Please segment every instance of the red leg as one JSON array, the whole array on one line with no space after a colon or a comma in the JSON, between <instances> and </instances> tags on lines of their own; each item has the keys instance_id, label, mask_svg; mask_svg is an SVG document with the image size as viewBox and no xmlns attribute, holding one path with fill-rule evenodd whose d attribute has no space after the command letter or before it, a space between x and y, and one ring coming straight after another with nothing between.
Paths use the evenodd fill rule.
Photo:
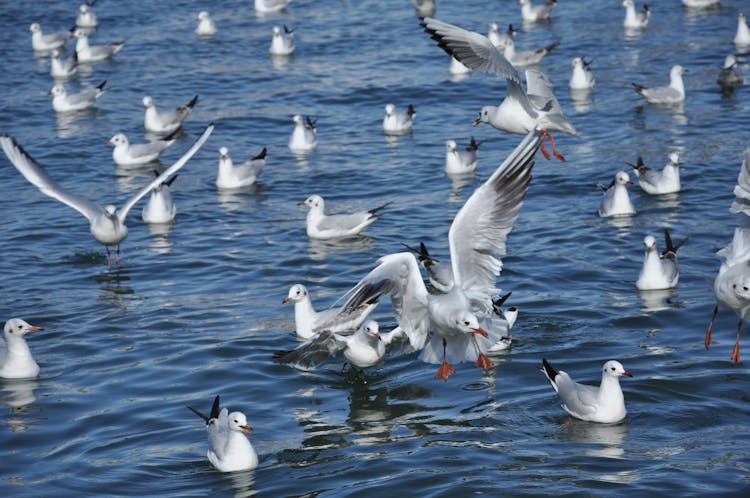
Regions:
<instances>
[{"instance_id":1,"label":"red leg","mask_svg":"<svg viewBox=\"0 0 750 498\"><path fill-rule=\"evenodd\" d=\"M482 352L477 341L476 337L476 333L472 333L472 339L476 348L478 353L478 357L476 363L477 367L484 369L482 370L486 370L493 365L492 361Z\"/></svg>"},{"instance_id":2,"label":"red leg","mask_svg":"<svg viewBox=\"0 0 750 498\"><path fill-rule=\"evenodd\" d=\"M711 336L714 320L718 312L718 303L714 308L713 312L712 317L706 331L706 333L704 341L704 345L706 349L708 349L711 341Z\"/></svg>"},{"instance_id":3,"label":"red leg","mask_svg":"<svg viewBox=\"0 0 750 498\"><path fill-rule=\"evenodd\" d=\"M736 341L732 352L730 357L731 363L735 364L740 362L740 353L739 351L740 347L739 345L740 333L742 325L742 318L739 319L737 330Z\"/></svg>"},{"instance_id":4,"label":"red leg","mask_svg":"<svg viewBox=\"0 0 750 498\"><path fill-rule=\"evenodd\" d=\"M544 132L546 137L548 137L550 141L553 154L556 158L562 161L566 161L566 160L563 155L559 153L556 149L555 142L553 136L546 132Z\"/></svg>"},{"instance_id":5,"label":"red leg","mask_svg":"<svg viewBox=\"0 0 750 498\"><path fill-rule=\"evenodd\" d=\"M445 361L447 342L445 338L443 338L443 361L441 365L438 369L435 376L444 380L447 381L448 377L454 373L455 373L455 369Z\"/></svg>"},{"instance_id":6,"label":"red leg","mask_svg":"<svg viewBox=\"0 0 750 498\"><path fill-rule=\"evenodd\" d=\"M120 244L118 244L117 247L117 254L116 261L117 265L120 265L121 263L121 259Z\"/></svg>"},{"instance_id":7,"label":"red leg","mask_svg":"<svg viewBox=\"0 0 750 498\"><path fill-rule=\"evenodd\" d=\"M545 158L548 160L550 159L550 154L547 150L545 146L545 140L548 135L546 132L541 132L542 136L543 136L541 144L540 149Z\"/></svg>"},{"instance_id":8,"label":"red leg","mask_svg":"<svg viewBox=\"0 0 750 498\"><path fill-rule=\"evenodd\" d=\"M111 255L108 246L105 246L105 248L107 256L107 261L108 267L111 267L112 265Z\"/></svg>"}]
</instances>

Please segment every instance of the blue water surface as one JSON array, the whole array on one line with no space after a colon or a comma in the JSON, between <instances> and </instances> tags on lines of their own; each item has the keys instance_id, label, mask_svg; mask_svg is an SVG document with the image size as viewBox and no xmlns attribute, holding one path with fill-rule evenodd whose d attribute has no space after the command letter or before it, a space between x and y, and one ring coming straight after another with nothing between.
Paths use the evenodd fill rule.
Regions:
<instances>
[{"instance_id":1,"label":"blue water surface","mask_svg":"<svg viewBox=\"0 0 750 498\"><path fill-rule=\"evenodd\" d=\"M144 140L142 96L151 95L159 107L175 107L201 95L177 143L162 156L162 167L175 161L209 122L217 123L213 135L181 172L172 189L179 213L174 226L150 228L140 220L141 204L131 212L121 266L107 267L104 249L91 238L85 218L31 186L3 156L0 165L0 318L21 317L46 329L28 338L42 371L39 380L0 383L0 493L4 496L423 496L740 496L750 487L750 377L746 363L729 364L738 316L721 309L714 327L714 343L707 352L702 341L715 302L711 287L720 263L715 254L744 220L728 211L744 150L750 143L748 86L724 94L715 82L725 56L736 51L732 42L738 13L750 7L745 0L722 0L720 9L690 12L677 0L653 2L650 27L640 33L624 33L619 2L559 0L551 22L524 26L516 0L439 0L435 17L485 34L489 21L517 26L519 50L562 42L541 64L579 136L556 136L567 163L538 157L530 190L510 237L498 286L514 292L509 303L521 308L512 351L493 357L496 366L486 373L467 362L446 382L434 378L435 366L418 361L415 354L396 354L361 378L339 374L340 360L308 373L271 363L272 351L296 346L292 306L280 304L292 284L305 283L318 309L330 306L384 255L424 241L439 259L447 257L447 233L455 213L522 138L471 123L481 106L498 103L506 84L487 73L451 78L448 58L422 30L410 1L295 0L282 14L257 17L251 1L98 1L100 25L90 42L127 41L113 61L95 64L66 83L71 91L107 80L106 92L92 112L55 116L50 101L49 58L34 56L27 26L38 21L50 33L73 25L79 2L4 2L0 27L0 132L11 134L68 190L97 202L121 205L152 176L151 167L116 169L106 142L117 131ZM599 425L569 419L538 367L543 357L586 383L598 383L601 363L618 358L635 377L622 380L629 416L619 425ZM208 411L216 393L227 407L247 413L261 462L256 471L222 475L207 463L205 429L185 405ZM599 188L639 155L660 169L674 150L682 157L683 192L657 198L629 188L638 215L618 222L598 218ZM304 229L305 208L296 205L314 192L325 197L334 212L391 204L362 237L330 243L309 241ZM660 239L663 227L689 242L680 250L681 281L675 291L640 293L635 288L647 233ZM267 166L256 187L222 194L214 186L221 145L238 160L268 148ZM676 109L648 105L632 90L631 83L666 84L671 64L686 66L687 103ZM445 140L466 144L472 134L482 142L477 174L453 180L443 173ZM299 158L286 148L296 112L318 118L318 151ZM383 107L389 102L418 109L414 134L388 139L381 130ZM568 88L571 60L578 55L591 59L597 86L588 97L573 99ZM273 25L295 28L297 51L287 59L268 55ZM216 21L218 33L207 40L194 35L195 15L206 8ZM385 331L397 325L387 300L373 313ZM740 64L749 75L748 54L739 54Z\"/></svg>"}]
</instances>

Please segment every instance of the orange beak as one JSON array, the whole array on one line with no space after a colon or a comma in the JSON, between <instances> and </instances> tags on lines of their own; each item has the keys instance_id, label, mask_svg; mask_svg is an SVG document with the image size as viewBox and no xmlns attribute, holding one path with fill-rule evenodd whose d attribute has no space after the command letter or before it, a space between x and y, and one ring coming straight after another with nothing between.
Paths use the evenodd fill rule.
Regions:
<instances>
[{"instance_id":1,"label":"orange beak","mask_svg":"<svg viewBox=\"0 0 750 498\"><path fill-rule=\"evenodd\" d=\"M373 337L377 338L380 342L382 340L380 335L379 333L375 333L374 335L373 333Z\"/></svg>"},{"instance_id":2,"label":"orange beak","mask_svg":"<svg viewBox=\"0 0 750 498\"><path fill-rule=\"evenodd\" d=\"M241 431L247 434L252 434L252 428L248 425L242 425L244 426L240 426Z\"/></svg>"},{"instance_id":3,"label":"orange beak","mask_svg":"<svg viewBox=\"0 0 750 498\"><path fill-rule=\"evenodd\" d=\"M30 326L29 329L31 331L38 331L43 330L43 328L39 326Z\"/></svg>"},{"instance_id":4,"label":"orange beak","mask_svg":"<svg viewBox=\"0 0 750 498\"><path fill-rule=\"evenodd\" d=\"M285 304L290 301L290 298L288 296L283 299L282 304Z\"/></svg>"}]
</instances>

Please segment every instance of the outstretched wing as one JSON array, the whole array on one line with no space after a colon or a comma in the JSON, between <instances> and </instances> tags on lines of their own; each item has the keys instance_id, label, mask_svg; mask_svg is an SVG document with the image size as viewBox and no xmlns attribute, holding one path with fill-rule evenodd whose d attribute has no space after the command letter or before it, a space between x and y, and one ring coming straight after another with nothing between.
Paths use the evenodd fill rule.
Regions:
<instances>
[{"instance_id":1,"label":"outstretched wing","mask_svg":"<svg viewBox=\"0 0 750 498\"><path fill-rule=\"evenodd\" d=\"M334 333L328 330L326 330L314 336L294 350L284 350L276 351L273 355L273 361L277 363L291 364L304 370L313 369L326 361L329 357L333 356L339 351L345 348L346 342Z\"/></svg>"},{"instance_id":2,"label":"outstretched wing","mask_svg":"<svg viewBox=\"0 0 750 498\"><path fill-rule=\"evenodd\" d=\"M406 252L385 255L378 261L378 265L351 290L351 296L344 306L343 310L353 310L365 302L369 302L384 294L390 295L398 324L409 339L411 346L416 350L423 348L429 331L429 320L427 314L428 293L421 275L417 261L413 254Z\"/></svg>"},{"instance_id":3,"label":"outstretched wing","mask_svg":"<svg viewBox=\"0 0 750 498\"><path fill-rule=\"evenodd\" d=\"M122 209L118 212L118 216L121 222L124 223L128 213L139 200L153 189L164 182L186 164L186 163L203 145L210 135L214 128L214 124L210 124L203 132L187 152L168 168L126 202Z\"/></svg>"},{"instance_id":4,"label":"outstretched wing","mask_svg":"<svg viewBox=\"0 0 750 498\"><path fill-rule=\"evenodd\" d=\"M508 93L514 96L531 116L535 116L536 112L530 104L523 89L521 79L517 69L497 49L488 38L480 34L431 18L424 18L421 23L427 33L437 42L439 47L471 69L492 73L506 80L508 87Z\"/></svg>"},{"instance_id":5,"label":"outstretched wing","mask_svg":"<svg viewBox=\"0 0 750 498\"><path fill-rule=\"evenodd\" d=\"M473 305L488 311L492 309L491 297L496 291L494 285L502 266L501 258L505 253L507 235L511 230L519 211L530 182L534 155L540 146L542 139L541 135L532 130L522 141L486 182L475 191L456 215L449 232L449 241L454 285L460 286L471 300Z\"/></svg>"},{"instance_id":6,"label":"outstretched wing","mask_svg":"<svg viewBox=\"0 0 750 498\"><path fill-rule=\"evenodd\" d=\"M45 194L77 210L90 221L104 213L104 209L95 203L76 195L70 193L64 189L54 180L45 171L17 142L13 137L3 134L0 138L0 145L8 158L13 165L27 180L38 188Z\"/></svg>"}]
</instances>

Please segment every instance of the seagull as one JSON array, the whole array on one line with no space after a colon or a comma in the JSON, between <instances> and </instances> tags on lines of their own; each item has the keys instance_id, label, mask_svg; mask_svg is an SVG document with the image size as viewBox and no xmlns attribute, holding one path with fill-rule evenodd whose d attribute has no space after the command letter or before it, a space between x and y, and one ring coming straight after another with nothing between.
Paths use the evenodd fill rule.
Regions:
<instances>
[{"instance_id":1,"label":"seagull","mask_svg":"<svg viewBox=\"0 0 750 498\"><path fill-rule=\"evenodd\" d=\"M546 0L544 4L533 6L529 0L519 0L519 4L521 8L521 14L524 22L547 21L550 19L551 11L557 4L557 0Z\"/></svg>"},{"instance_id":2,"label":"seagull","mask_svg":"<svg viewBox=\"0 0 750 498\"><path fill-rule=\"evenodd\" d=\"M307 340L325 330L335 333L356 330L364 321L378 303L377 299L366 302L351 310L337 309L332 308L321 311L315 310L308 292L305 286L301 284L295 284L290 288L287 297L283 299L283 303L294 302L296 337L301 340Z\"/></svg>"},{"instance_id":3,"label":"seagull","mask_svg":"<svg viewBox=\"0 0 750 498\"><path fill-rule=\"evenodd\" d=\"M519 68L539 64L544 56L546 56L549 52L560 44L559 40L552 43L542 48L530 51L525 51L517 52L515 49L514 36L515 38L515 31L511 31L504 48L503 55L514 67Z\"/></svg>"},{"instance_id":4,"label":"seagull","mask_svg":"<svg viewBox=\"0 0 750 498\"><path fill-rule=\"evenodd\" d=\"M435 0L412 0L415 10L416 15L419 17L431 16L434 15L436 9Z\"/></svg>"},{"instance_id":5,"label":"seagull","mask_svg":"<svg viewBox=\"0 0 750 498\"><path fill-rule=\"evenodd\" d=\"M257 179L265 165L265 160L267 153L267 149L265 146L260 153L249 160L237 165L234 165L226 147L219 148L220 155L218 171L216 182L216 186L220 189L237 189L255 184Z\"/></svg>"},{"instance_id":6,"label":"seagull","mask_svg":"<svg viewBox=\"0 0 750 498\"><path fill-rule=\"evenodd\" d=\"M56 85L50 90L49 95L53 97L52 102L53 109L57 112L64 112L79 111L87 109L93 106L97 100L103 95L106 80L95 87L89 87L78 93L72 94L68 94L64 86L61 84Z\"/></svg>"},{"instance_id":7,"label":"seagull","mask_svg":"<svg viewBox=\"0 0 750 498\"><path fill-rule=\"evenodd\" d=\"M140 190L127 201L119 211L114 205L102 206L67 191L60 186L55 180L48 176L44 169L20 146L14 138L4 134L0 135L0 145L10 161L19 172L31 183L41 190L45 194L56 199L78 211L87 218L90 223L90 230L95 240L105 246L107 253L108 265L111 265L109 246L117 246L117 259L119 263L120 251L120 243L127 237L128 230L125 221L129 212L138 201L155 187L159 185L185 165L188 160L197 152L213 131L214 125L212 124L207 127L196 141L186 153L154 180Z\"/></svg>"},{"instance_id":8,"label":"seagull","mask_svg":"<svg viewBox=\"0 0 750 498\"><path fill-rule=\"evenodd\" d=\"M283 26L283 31L277 26L273 26L273 33L269 53L273 55L289 55L293 53L295 49L293 30L288 29L286 25Z\"/></svg>"},{"instance_id":9,"label":"seagull","mask_svg":"<svg viewBox=\"0 0 750 498\"><path fill-rule=\"evenodd\" d=\"M254 0L254 8L257 13L273 13L278 12L286 8L286 7L290 2L290 0Z\"/></svg>"},{"instance_id":10,"label":"seagull","mask_svg":"<svg viewBox=\"0 0 750 498\"><path fill-rule=\"evenodd\" d=\"M91 8L94 4L96 0L86 3L79 5L79 12L76 21L76 26L83 28L96 28L98 25L98 19L96 14Z\"/></svg>"},{"instance_id":11,"label":"seagull","mask_svg":"<svg viewBox=\"0 0 750 498\"><path fill-rule=\"evenodd\" d=\"M317 120L313 120L307 115L304 121L301 115L294 115L293 119L295 127L289 141L288 146L291 151L295 153L303 153L311 151L315 149L317 145L317 129L316 124Z\"/></svg>"},{"instance_id":12,"label":"seagull","mask_svg":"<svg viewBox=\"0 0 750 498\"><path fill-rule=\"evenodd\" d=\"M448 265L441 264L439 261L431 256L423 242L420 242L420 249L416 249L405 244L401 244L415 254L418 260L427 273L431 285L436 291L444 293L449 292L453 285L453 277L452 268Z\"/></svg>"},{"instance_id":13,"label":"seagull","mask_svg":"<svg viewBox=\"0 0 750 498\"><path fill-rule=\"evenodd\" d=\"M208 435L208 446L207 457L211 464L220 472L235 472L255 469L258 465L258 456L245 434L251 434L251 428L247 422L246 416L241 412L235 412L229 413L227 408L220 409L220 396L216 395L211 409L210 416L206 416L190 406L186 407L205 421Z\"/></svg>"},{"instance_id":14,"label":"seagull","mask_svg":"<svg viewBox=\"0 0 750 498\"><path fill-rule=\"evenodd\" d=\"M142 211L142 220L148 224L166 224L174 221L176 214L176 207L173 201L170 191L170 187L178 176L176 174L169 179L154 187L151 191L151 195ZM154 170L155 176L159 176L158 172Z\"/></svg>"},{"instance_id":15,"label":"seagull","mask_svg":"<svg viewBox=\"0 0 750 498\"><path fill-rule=\"evenodd\" d=\"M304 370L315 368L340 351L342 351L347 362L360 370L374 366L380 362L386 353L386 346L379 333L379 324L373 320L369 320L364 323L352 334L347 335L335 333L329 330L325 330L314 336L294 350L282 350L274 352L273 359L274 363L291 364Z\"/></svg>"},{"instance_id":16,"label":"seagull","mask_svg":"<svg viewBox=\"0 0 750 498\"><path fill-rule=\"evenodd\" d=\"M378 219L378 212L391 203L385 203L375 208L365 211L359 211L354 213L325 215L325 201L321 196L313 194L297 204L301 206L307 205L310 209L306 218L306 231L309 238L321 240L355 236Z\"/></svg>"},{"instance_id":17,"label":"seagull","mask_svg":"<svg viewBox=\"0 0 750 498\"><path fill-rule=\"evenodd\" d=\"M493 309L494 313L507 322L507 331L505 335L501 337L495 344L488 349L489 352L497 352L509 349L511 345L511 339L510 332L517 319L519 310L514 306L508 308L504 311L501 307L507 299L513 292L508 292L493 302Z\"/></svg>"},{"instance_id":18,"label":"seagull","mask_svg":"<svg viewBox=\"0 0 750 498\"><path fill-rule=\"evenodd\" d=\"M385 116L383 120L383 130L388 135L396 135L408 133L412 132L412 126L413 120L416 115L416 111L410 103L405 112L397 112L394 105L390 103L385 106Z\"/></svg>"},{"instance_id":19,"label":"seagull","mask_svg":"<svg viewBox=\"0 0 750 498\"><path fill-rule=\"evenodd\" d=\"M598 212L600 217L617 217L634 215L636 212L630 200L626 186L633 183L626 172L620 171L615 176L612 182L607 186L600 184L598 185L604 192Z\"/></svg>"},{"instance_id":20,"label":"seagull","mask_svg":"<svg viewBox=\"0 0 750 498\"><path fill-rule=\"evenodd\" d=\"M216 32L216 27L214 22L207 11L202 11L197 15L196 20L198 24L195 30L195 33L200 36L213 36Z\"/></svg>"},{"instance_id":21,"label":"seagull","mask_svg":"<svg viewBox=\"0 0 750 498\"><path fill-rule=\"evenodd\" d=\"M726 55L722 69L716 82L723 88L730 88L744 84L744 78L741 70L734 55Z\"/></svg>"},{"instance_id":22,"label":"seagull","mask_svg":"<svg viewBox=\"0 0 750 498\"><path fill-rule=\"evenodd\" d=\"M603 364L602 379L599 387L576 383L567 373L561 370L557 372L544 358L541 369L562 401L562 408L573 417L586 421L602 423L615 423L625 419L626 411L623 394L619 382L619 377L623 376L632 377L632 374L625 370L620 362L611 359Z\"/></svg>"},{"instance_id":23,"label":"seagull","mask_svg":"<svg viewBox=\"0 0 750 498\"><path fill-rule=\"evenodd\" d=\"M642 157L638 155L636 164L628 163L634 170L639 180L639 184L642 190L649 194L656 195L679 192L681 188L679 164L679 155L675 152L669 154L668 161L661 173L644 164Z\"/></svg>"},{"instance_id":24,"label":"seagull","mask_svg":"<svg viewBox=\"0 0 750 498\"><path fill-rule=\"evenodd\" d=\"M735 200L730 208L730 212L735 213L739 213L741 212L750 217L750 208L747 203L750 203L750 148L747 148L744 152L744 157L737 183L734 189Z\"/></svg>"},{"instance_id":25,"label":"seagull","mask_svg":"<svg viewBox=\"0 0 750 498\"><path fill-rule=\"evenodd\" d=\"M505 253L505 242L519 211L530 181L534 155L540 146L542 137L531 131L487 181L472 194L454 218L449 234L453 285L447 293L430 294L422 279L416 257L410 251L382 256L373 270L358 282L352 290L344 309L351 309L382 294L388 294L391 298L398 325L414 350L423 350L419 358L426 362L440 364L435 376L445 380L456 371L448 362L476 361L477 366L484 369L491 367L493 362L481 350L496 344L500 333L488 325L492 318L492 296L496 294L495 282L502 265L500 258ZM480 320L489 328L490 332L480 325Z\"/></svg>"},{"instance_id":26,"label":"seagull","mask_svg":"<svg viewBox=\"0 0 750 498\"><path fill-rule=\"evenodd\" d=\"M515 31L512 24L509 24L508 28L506 32L501 34L499 31L499 27L495 22L490 23L487 37L494 46L499 50L503 50L508 43L512 38Z\"/></svg>"},{"instance_id":27,"label":"seagull","mask_svg":"<svg viewBox=\"0 0 750 498\"><path fill-rule=\"evenodd\" d=\"M50 73L53 78L58 79L66 79L74 75L77 71L78 62L76 52L73 53L70 59L63 59L59 49L53 49L51 53L51 58Z\"/></svg>"},{"instance_id":28,"label":"seagull","mask_svg":"<svg viewBox=\"0 0 750 498\"><path fill-rule=\"evenodd\" d=\"M718 312L718 308L720 304L735 311L740 317L737 325L736 340L730 359L732 363L740 363L740 351L739 340L744 318L750 307L750 268L747 263L750 259L750 230L737 227L732 242L716 253L722 258L722 263L714 282L714 291L717 302L714 308L711 319L707 328L704 342L705 348L709 348L714 320Z\"/></svg>"},{"instance_id":29,"label":"seagull","mask_svg":"<svg viewBox=\"0 0 750 498\"><path fill-rule=\"evenodd\" d=\"M682 3L685 7L690 8L701 9L713 7L719 5L720 0L682 0Z\"/></svg>"},{"instance_id":30,"label":"seagull","mask_svg":"<svg viewBox=\"0 0 750 498\"><path fill-rule=\"evenodd\" d=\"M688 71L679 65L674 65L670 71L670 83L668 86L654 87L648 87L633 83L634 88L637 93L646 99L649 103L658 104L676 104L684 102L685 98L685 90L682 75Z\"/></svg>"},{"instance_id":31,"label":"seagull","mask_svg":"<svg viewBox=\"0 0 750 498\"><path fill-rule=\"evenodd\" d=\"M114 146L112 155L114 163L120 166L131 166L144 164L158 160L163 151L170 146L176 141L176 131L162 139L147 143L141 144L130 144L129 140L122 132L115 135L106 143Z\"/></svg>"},{"instance_id":32,"label":"seagull","mask_svg":"<svg viewBox=\"0 0 750 498\"><path fill-rule=\"evenodd\" d=\"M569 83L570 88L573 90L589 90L594 88L595 80L591 71L590 68L591 61L587 61L581 57L577 57L572 60L572 74Z\"/></svg>"},{"instance_id":33,"label":"seagull","mask_svg":"<svg viewBox=\"0 0 750 498\"><path fill-rule=\"evenodd\" d=\"M739 48L744 48L750 45L750 28L747 23L745 14L741 13L738 16L738 22L736 31L735 36L733 39L734 44Z\"/></svg>"},{"instance_id":34,"label":"seagull","mask_svg":"<svg viewBox=\"0 0 750 498\"><path fill-rule=\"evenodd\" d=\"M687 241L687 237L675 245L672 242L668 229L664 228L664 232L666 249L659 255L656 246L656 239L650 235L645 236L644 240L645 252L642 268L635 286L640 290L660 290L673 288L677 285L679 278L679 267L677 261L676 251Z\"/></svg>"},{"instance_id":35,"label":"seagull","mask_svg":"<svg viewBox=\"0 0 750 498\"><path fill-rule=\"evenodd\" d=\"M187 105L165 111L158 111L151 97L147 96L143 97L143 105L145 109L144 122L145 129L149 132L156 134L164 134L169 135L181 127L184 121L198 102L198 95L195 95Z\"/></svg>"},{"instance_id":36,"label":"seagull","mask_svg":"<svg viewBox=\"0 0 750 498\"><path fill-rule=\"evenodd\" d=\"M522 87L520 75L510 62L494 47L488 38L481 35L435 19L425 18L422 22L425 31L447 52L472 69L493 73L497 76L505 79L508 87L508 93L500 106L486 106L481 109L479 116L474 122L475 126L483 122L489 123L495 128L517 134L526 134L533 130L538 130L544 137L548 137L552 145L553 154L559 159L564 160L563 156L556 151L553 138L547 130L558 130L573 134L577 132L564 115L549 80L541 72L528 69L525 73L529 95ZM546 158L550 157L543 144L541 149Z\"/></svg>"},{"instance_id":37,"label":"seagull","mask_svg":"<svg viewBox=\"0 0 750 498\"><path fill-rule=\"evenodd\" d=\"M626 15L623 24L626 29L639 29L647 27L651 13L648 5L644 4L640 12L636 12L633 0L622 0L621 7L626 9Z\"/></svg>"},{"instance_id":38,"label":"seagull","mask_svg":"<svg viewBox=\"0 0 750 498\"><path fill-rule=\"evenodd\" d=\"M36 378L39 374L40 369L33 357L26 341L24 337L28 332L42 330L40 326L33 326L21 319L17 318L13 318L5 322L4 329L5 344L0 343L0 378L9 379L17 379Z\"/></svg>"},{"instance_id":39,"label":"seagull","mask_svg":"<svg viewBox=\"0 0 750 498\"><path fill-rule=\"evenodd\" d=\"M76 52L79 63L99 62L110 58L120 51L124 45L124 41L119 41L104 45L89 46L88 35L83 29L76 29L74 33L77 39L76 46Z\"/></svg>"},{"instance_id":40,"label":"seagull","mask_svg":"<svg viewBox=\"0 0 750 498\"><path fill-rule=\"evenodd\" d=\"M46 35L43 34L40 24L35 22L36 23L31 24L29 29L32 34L32 46L34 51L41 52L50 51L64 46L65 42L73 37L74 28L68 31L58 32Z\"/></svg>"},{"instance_id":41,"label":"seagull","mask_svg":"<svg viewBox=\"0 0 750 498\"><path fill-rule=\"evenodd\" d=\"M456 75L460 75L465 74L471 71L471 69L467 67L459 61L452 56L449 68L449 73Z\"/></svg>"},{"instance_id":42,"label":"seagull","mask_svg":"<svg viewBox=\"0 0 750 498\"><path fill-rule=\"evenodd\" d=\"M458 150L456 142L452 140L446 141L446 151L445 170L447 174L462 174L472 172L476 170L477 160L477 153L480 143L476 142L472 136L469 145L463 150Z\"/></svg>"}]
</instances>

